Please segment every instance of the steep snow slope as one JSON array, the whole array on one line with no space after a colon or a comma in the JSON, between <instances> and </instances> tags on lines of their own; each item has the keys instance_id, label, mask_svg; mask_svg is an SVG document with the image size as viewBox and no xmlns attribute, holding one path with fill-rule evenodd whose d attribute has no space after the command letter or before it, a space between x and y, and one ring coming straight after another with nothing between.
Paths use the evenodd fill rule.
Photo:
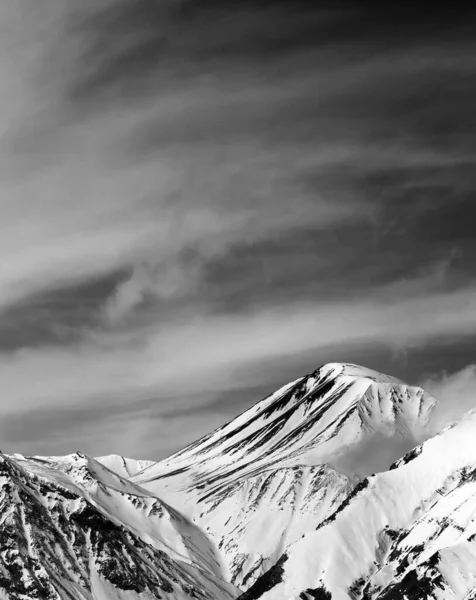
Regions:
<instances>
[{"instance_id":1,"label":"steep snow slope","mask_svg":"<svg viewBox=\"0 0 476 600\"><path fill-rule=\"evenodd\" d=\"M310 533L290 547L280 561L246 593L241 596L241 600L283 600L317 598L347 599L410 600L414 599L467 600L476 596L476 412L467 415L458 423L418 447L396 463L391 470L369 477L357 487L336 512L315 531Z\"/></svg>"},{"instance_id":2,"label":"steep snow slope","mask_svg":"<svg viewBox=\"0 0 476 600\"><path fill-rule=\"evenodd\" d=\"M377 434L385 437L413 440L421 435L427 424L436 401L421 389L409 386L393 378L354 365L328 364L279 390L238 417L233 421L166 460L150 466L131 479L164 498L201 526L215 541L222 555L230 581L246 590L271 565L275 563L286 547L310 529L314 529L334 511L355 483L331 467Z\"/></svg>"},{"instance_id":3,"label":"steep snow slope","mask_svg":"<svg viewBox=\"0 0 476 600\"><path fill-rule=\"evenodd\" d=\"M333 461L360 442L377 433L389 436L418 437L426 426L436 401L420 388L409 386L395 379L360 367L335 363L322 366L312 373L286 386L257 404L228 424L162 462L156 463L131 478L151 490L159 492L163 497L175 500L176 505L187 505L190 495L210 496L241 479L258 475L267 470L300 465L314 465Z\"/></svg>"},{"instance_id":4,"label":"steep snow slope","mask_svg":"<svg viewBox=\"0 0 476 600\"><path fill-rule=\"evenodd\" d=\"M273 470L239 481L225 490L220 496L206 499L200 506L202 511L197 519L200 524L217 542L228 569L225 573L230 581L239 587L245 589L278 560L289 544L299 539L307 532L313 529L335 511L354 487L346 476L325 465L312 467L305 466Z\"/></svg>"},{"instance_id":5,"label":"steep snow slope","mask_svg":"<svg viewBox=\"0 0 476 600\"><path fill-rule=\"evenodd\" d=\"M94 459L122 477L127 479L133 476L156 463L156 461L148 460L139 460L128 458L114 454L98 457Z\"/></svg>"},{"instance_id":6,"label":"steep snow slope","mask_svg":"<svg viewBox=\"0 0 476 600\"><path fill-rule=\"evenodd\" d=\"M12 599L102 600L152 598L217 600L236 597L237 590L220 579L220 565L205 535L176 511L138 486L125 480L87 456L78 453L70 456L50 458L25 458L19 455L7 456L0 453L0 588Z\"/></svg>"},{"instance_id":7,"label":"steep snow slope","mask_svg":"<svg viewBox=\"0 0 476 600\"><path fill-rule=\"evenodd\" d=\"M473 588L472 562L476 555L473 546L472 499L476 476L460 454L433 479L433 464L445 463L445 442L434 451L437 462L420 463L428 445L407 455L393 469L360 482L351 474L356 462L367 463L382 441L396 449L423 437L436 401L419 388L355 365L332 363L280 389L231 422L162 462L138 461L113 455L94 460L80 453L62 457L29 457L0 455L0 598L78 600L224 600L236 598L267 598L293 600L328 599L326 588L336 598L411 598L418 581L433 594L443 589L448 599L461 599ZM445 431L449 445L457 442Z\"/></svg>"}]
</instances>

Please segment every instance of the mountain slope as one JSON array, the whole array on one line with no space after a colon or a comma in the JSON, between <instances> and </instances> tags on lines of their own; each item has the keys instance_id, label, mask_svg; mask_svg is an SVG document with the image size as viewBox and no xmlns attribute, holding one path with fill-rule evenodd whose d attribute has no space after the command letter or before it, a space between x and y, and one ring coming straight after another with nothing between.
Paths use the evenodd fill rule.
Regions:
<instances>
[{"instance_id":1,"label":"mountain slope","mask_svg":"<svg viewBox=\"0 0 476 600\"><path fill-rule=\"evenodd\" d=\"M406 440L412 446L425 429L436 401L421 389L409 386L393 378L353 365L334 364L323 366L312 373L286 386L260 402L228 424L166 460L148 467L131 478L142 486L166 499L204 529L216 543L221 552L229 580L243 589L248 587L278 559L287 547L307 531L316 527L333 512L356 483L339 471L339 466L350 452L355 452L377 435L390 439Z\"/></svg>"},{"instance_id":2,"label":"mountain slope","mask_svg":"<svg viewBox=\"0 0 476 600\"><path fill-rule=\"evenodd\" d=\"M128 458L114 454L95 458L96 461L105 466L110 470L124 478L128 479L133 476L156 463L156 461L148 460L139 460Z\"/></svg>"},{"instance_id":3,"label":"mountain slope","mask_svg":"<svg viewBox=\"0 0 476 600\"><path fill-rule=\"evenodd\" d=\"M178 504L187 502L190 495L212 495L239 479L257 475L270 469L307 465L311 466L335 460L351 448L374 434L415 438L425 429L436 401L420 388L409 386L393 378L357 366L333 363L321 367L312 373L284 387L260 402L226 425L165 460L148 467L131 479L152 490L156 490L165 498L175 499Z\"/></svg>"},{"instance_id":4,"label":"mountain slope","mask_svg":"<svg viewBox=\"0 0 476 600\"><path fill-rule=\"evenodd\" d=\"M138 461L111 454L96 460L79 453L63 457L29 457L0 455L0 598L82 600L221 600L266 598L275 600L350 599L410 600L423 590L427 598L469 599L474 586L473 499L476 482L476 457L470 445L471 429L476 435L476 417L456 435L450 429L406 454L388 471L391 462L428 435L428 428L436 401L421 389L356 365L331 363L287 385L229 423L162 462Z\"/></svg>"},{"instance_id":5,"label":"mountain slope","mask_svg":"<svg viewBox=\"0 0 476 600\"><path fill-rule=\"evenodd\" d=\"M100 600L154 598L215 600L236 597L237 590L220 579L220 566L213 549L202 532L177 512L138 486L123 479L92 459L80 454L56 458L25 458L19 455L9 456L0 454L0 590L4 590L11 599L17 599Z\"/></svg>"},{"instance_id":6,"label":"mountain slope","mask_svg":"<svg viewBox=\"0 0 476 600\"><path fill-rule=\"evenodd\" d=\"M289 544L299 539L308 531L313 529L337 509L353 488L353 483L344 475L325 465L312 467L306 466L274 470L240 481L221 492L220 496L214 496L199 504L201 512L197 520L202 528L216 541L228 570L225 574L228 580L244 590L277 561Z\"/></svg>"},{"instance_id":7,"label":"mountain slope","mask_svg":"<svg viewBox=\"0 0 476 600\"><path fill-rule=\"evenodd\" d=\"M369 477L358 486L335 513L314 532L310 532L289 548L280 565L269 572L246 593L241 596L242 600L268 599L279 600L298 598L328 597L337 600L356 598L387 600L410 600L415 599L462 600L476 597L476 443L476 413L470 413L456 424L427 441L399 461L388 471Z\"/></svg>"}]
</instances>

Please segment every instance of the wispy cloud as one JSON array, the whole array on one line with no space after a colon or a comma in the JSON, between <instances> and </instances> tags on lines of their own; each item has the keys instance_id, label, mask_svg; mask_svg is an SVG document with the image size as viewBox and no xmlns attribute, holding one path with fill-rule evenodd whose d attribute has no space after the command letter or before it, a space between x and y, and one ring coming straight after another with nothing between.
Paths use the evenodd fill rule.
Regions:
<instances>
[{"instance_id":1,"label":"wispy cloud","mask_svg":"<svg viewBox=\"0 0 476 600\"><path fill-rule=\"evenodd\" d=\"M438 399L439 403L433 419L433 428L436 433L442 428L460 419L464 414L470 410L476 409L476 365L472 364L454 373L450 373L444 372L426 379L422 382L422 386Z\"/></svg>"},{"instance_id":2,"label":"wispy cloud","mask_svg":"<svg viewBox=\"0 0 476 600\"><path fill-rule=\"evenodd\" d=\"M474 287L455 292L389 299L384 295L334 303L297 304L271 308L254 314L197 317L186 321L155 325L151 322L139 332L135 327L128 333L115 333L87 338L81 343L69 348L54 348L26 349L3 357L0 363L0 386L9 402L0 408L4 416L39 409L75 410L79 406L89 406L93 412L98 399L113 411L127 404L132 412L134 403L140 413L144 399L157 398L153 411L156 417L170 410L170 401L177 408L181 406L206 404L221 394L250 383L256 375L256 364L272 361L280 365L301 352L320 354L334 346L356 344L364 347L378 344L391 347L419 346L436 340L474 335L476 331L476 319L473 308ZM260 376L267 377L265 368Z\"/></svg>"},{"instance_id":3,"label":"wispy cloud","mask_svg":"<svg viewBox=\"0 0 476 600\"><path fill-rule=\"evenodd\" d=\"M202 9L193 3L104 0L79 3L48 0L45 11L33 11L26 0L1 6L0 62L2 127L0 142L0 389L5 400L0 406L5 423L31 411L58 412L65 428L79 408L96 415L109 439L112 434L107 410L119 414L129 404L139 433L148 414L159 422L173 401L176 410L213 404L222 393L277 383L272 362L280 367L295 356L324 355L327 349L383 346L400 351L475 335L472 222L469 215L474 178L474 44L470 36L442 28L438 40L410 29L404 47L381 11L375 12L376 34L359 11L310 9L306 2L295 12L282 3L206 3ZM141 454L164 452L159 438L140 432L148 440ZM36 448L34 428L14 429L27 447ZM197 418L180 421L190 438L203 432ZM84 433L85 450L105 452L95 441Z\"/></svg>"}]
</instances>

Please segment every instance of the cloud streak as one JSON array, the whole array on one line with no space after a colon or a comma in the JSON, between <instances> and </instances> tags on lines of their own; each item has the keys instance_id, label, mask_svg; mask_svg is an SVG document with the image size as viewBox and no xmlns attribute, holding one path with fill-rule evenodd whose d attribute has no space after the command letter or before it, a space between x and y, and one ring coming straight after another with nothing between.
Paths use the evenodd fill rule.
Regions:
<instances>
[{"instance_id":1,"label":"cloud streak","mask_svg":"<svg viewBox=\"0 0 476 600\"><path fill-rule=\"evenodd\" d=\"M210 315L185 322L156 326L150 324L139 335L136 328L121 335L114 333L89 338L71 348L27 349L3 357L0 363L0 386L10 403L1 407L4 416L42 409L74 410L79 406L90 406L92 412L98 399L113 412L126 405L133 415L135 403L139 412L145 399L156 398L154 413L157 417L168 411L171 401L176 409L188 405L193 396L195 409L200 402L207 404L213 399L243 385L243 377L249 384L256 375L256 365L268 361L283 365L296 354L304 352L321 355L334 346L356 344L364 347L378 344L398 348L424 345L436 340L475 335L476 319L473 308L474 288L453 292L389 300L385 295L338 303L283 306L252 314L220 317ZM454 318L447 318L450 307Z\"/></svg>"},{"instance_id":2,"label":"cloud streak","mask_svg":"<svg viewBox=\"0 0 476 600\"><path fill-rule=\"evenodd\" d=\"M476 408L476 365L472 364L465 367L461 370L450 374L446 372L436 374L422 382L422 386L435 396L439 401L433 420L433 428L436 433L444 427L458 420L467 412Z\"/></svg>"},{"instance_id":3,"label":"cloud streak","mask_svg":"<svg viewBox=\"0 0 476 600\"><path fill-rule=\"evenodd\" d=\"M276 374L292 361L301 370L314 356L383 347L407 355L423 347L460 343L476 335L471 196L475 184L474 43L461 23L427 29L423 17L409 25L408 14L394 12L407 35L403 44L382 11L349 11L344 3L333 10L290 10L286 3L195 3L106 0L78 3L48 0L46 10L32 14L26 0L1 6L0 73L4 91L0 98L4 126L0 140L0 391L0 416L18 424L29 411L58 415L66 431L77 412L98 416L108 440L114 437L108 414L121 421L125 405L135 423L137 454L155 456L167 450L144 423L149 417L160 423L165 413L217 406L219 398L235 392L237 412L254 392L283 383ZM58 438L48 449L28 423L15 434L30 448L54 453ZM177 416L191 440L208 421ZM96 433L81 438L89 452L107 453L105 442L98 446ZM224 413L217 409L208 415L216 425Z\"/></svg>"}]
</instances>

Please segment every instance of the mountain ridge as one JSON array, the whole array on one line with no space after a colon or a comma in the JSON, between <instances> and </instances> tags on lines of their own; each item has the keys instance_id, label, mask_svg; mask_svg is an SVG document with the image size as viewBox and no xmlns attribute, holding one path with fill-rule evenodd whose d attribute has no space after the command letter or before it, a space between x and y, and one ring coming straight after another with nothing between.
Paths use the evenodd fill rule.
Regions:
<instances>
[{"instance_id":1,"label":"mountain ridge","mask_svg":"<svg viewBox=\"0 0 476 600\"><path fill-rule=\"evenodd\" d=\"M275 579L275 585L264 591L260 586L241 596L241 600L254 600L258 598L278 600L311 590L325 590L333 599L356 598L436 598L474 598L476 577L473 573L476 555L476 447L473 441L476 425L476 411L471 411L464 418L423 443L416 449L395 463L390 470L370 477L357 486L337 512L289 549L279 580ZM431 468L436 459L438 469Z\"/></svg>"},{"instance_id":2,"label":"mountain ridge","mask_svg":"<svg viewBox=\"0 0 476 600\"><path fill-rule=\"evenodd\" d=\"M252 407L227 424L170 457L145 469L131 479L181 508L187 516L210 532L222 552L227 568L225 576L238 587L249 586L279 559L283 536L290 530L288 520L292 519L294 532L288 539L291 544L307 529L315 527L332 513L357 481L339 470L339 459L377 433L393 438L418 437L428 422L436 401L420 388L408 385L398 379L352 364L329 363L281 388ZM306 493L301 480L291 483L289 472L294 469L301 470L318 469L319 493L308 505L297 510L294 498ZM241 496L236 480L251 486L262 480L272 480L279 490L273 498L268 499L266 493L261 492L259 508ZM288 497L287 510L282 510L276 497ZM267 525L272 520L273 541L267 533ZM229 517L229 513L240 515L240 523ZM262 515L258 520L256 512Z\"/></svg>"},{"instance_id":3,"label":"mountain ridge","mask_svg":"<svg viewBox=\"0 0 476 600\"><path fill-rule=\"evenodd\" d=\"M151 487L155 479L170 478L192 470L187 461L193 458L200 466L200 472L195 473L197 484L210 485L216 477L217 470L226 470L227 463L234 464L234 470L240 461L241 475L256 474L256 459L260 460L259 454L267 454L263 465L266 469L272 462L283 464L283 452L288 453L292 465L299 453L301 464L305 464L305 453L329 441L325 451L312 453L310 465L322 462L334 451L354 442L361 433L355 430L344 431L344 440L338 439L332 448L332 441L337 435L336 427L345 428L347 421L354 419L368 429L400 434L417 429L420 422L426 423L435 405L435 400L420 388L408 385L394 378L355 365L334 363L329 363L285 386L256 404L235 419L165 460L158 462L135 476L137 482L145 482ZM396 407L392 397L395 390L399 391L400 407ZM373 411L376 418L373 423L369 416ZM240 452L244 447L246 456L240 456ZM207 477L207 471L213 471L212 477ZM334 427L332 431L323 431L330 426ZM252 460L253 468L247 468Z\"/></svg>"},{"instance_id":4,"label":"mountain ridge","mask_svg":"<svg viewBox=\"0 0 476 600\"><path fill-rule=\"evenodd\" d=\"M277 390L228 423L163 461L133 460L115 454L94 459L80 452L62 457L25 457L19 454L0 456L0 596L21 600L150 600L156 597L171 600L316 600L416 600L420 598L458 600L476 598L476 579L470 567L476 559L476 451L470 441L476 433L476 412L420 444L415 442L429 436L437 401L419 387L353 364L328 363ZM375 468L369 454L382 455L379 468L371 473L353 471L359 462ZM410 447L392 460L384 448L396 444L392 451Z\"/></svg>"}]
</instances>

